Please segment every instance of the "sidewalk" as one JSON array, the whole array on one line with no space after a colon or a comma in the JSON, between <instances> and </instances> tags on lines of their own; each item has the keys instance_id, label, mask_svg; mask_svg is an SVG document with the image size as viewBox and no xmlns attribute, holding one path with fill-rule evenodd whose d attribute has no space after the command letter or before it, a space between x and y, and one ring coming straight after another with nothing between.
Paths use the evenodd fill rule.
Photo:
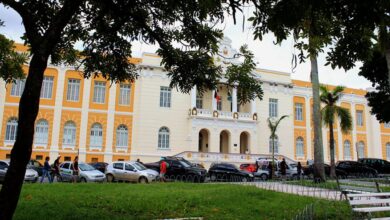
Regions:
<instances>
[{"instance_id":1,"label":"sidewalk","mask_svg":"<svg viewBox=\"0 0 390 220\"><path fill-rule=\"evenodd\" d=\"M312 187L303 186L297 185L287 184L280 182L249 182L241 183L243 182L239 182L235 183L231 183L233 184L246 185L253 186L264 189L274 191L294 194L297 195L313 197L326 199L331 200L340 200L340 198L341 192L336 190L331 190L322 188Z\"/></svg>"}]
</instances>

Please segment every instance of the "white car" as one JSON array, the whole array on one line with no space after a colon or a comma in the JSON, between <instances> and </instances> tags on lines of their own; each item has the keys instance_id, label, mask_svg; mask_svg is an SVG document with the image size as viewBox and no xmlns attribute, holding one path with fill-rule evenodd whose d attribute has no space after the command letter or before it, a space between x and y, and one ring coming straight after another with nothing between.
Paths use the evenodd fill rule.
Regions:
<instances>
[{"instance_id":1,"label":"white car","mask_svg":"<svg viewBox=\"0 0 390 220\"><path fill-rule=\"evenodd\" d=\"M106 167L106 172L107 180L108 182L119 181L137 182L142 183L149 183L153 181L155 181L159 174L158 172L154 170L148 169L143 165L141 163L130 161L117 161L110 164Z\"/></svg>"},{"instance_id":2,"label":"white car","mask_svg":"<svg viewBox=\"0 0 390 220\"><path fill-rule=\"evenodd\" d=\"M106 179L105 174L86 163L80 162L79 165L79 172L78 181L83 182L102 182ZM71 162L65 162L60 165L60 169L61 181L69 181L69 182L73 180L73 163Z\"/></svg>"},{"instance_id":3,"label":"white car","mask_svg":"<svg viewBox=\"0 0 390 220\"><path fill-rule=\"evenodd\" d=\"M289 178L295 179L298 178L297 168L296 164L290 164L286 162L287 166L286 173L286 177ZM268 166L272 161L272 159L270 158L259 158L257 161L260 167L260 169L269 171L268 170ZM280 165L281 161L276 159L274 160L277 168L273 168L276 170L275 175L277 176L281 176L280 169ZM303 175L303 171L301 171L301 175Z\"/></svg>"},{"instance_id":4,"label":"white car","mask_svg":"<svg viewBox=\"0 0 390 220\"><path fill-rule=\"evenodd\" d=\"M28 168L27 167L24 179L24 181L29 182L37 182L39 176L37 172L35 170ZM10 161L8 160L0 160L0 182L3 182L5 177L5 175L7 171L10 164Z\"/></svg>"}]
</instances>

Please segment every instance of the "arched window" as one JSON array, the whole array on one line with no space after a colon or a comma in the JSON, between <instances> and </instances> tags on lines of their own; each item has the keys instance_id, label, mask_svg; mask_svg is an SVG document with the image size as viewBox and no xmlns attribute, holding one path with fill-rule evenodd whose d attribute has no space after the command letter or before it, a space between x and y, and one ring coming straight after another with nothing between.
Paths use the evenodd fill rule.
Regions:
<instances>
[{"instance_id":1,"label":"arched window","mask_svg":"<svg viewBox=\"0 0 390 220\"><path fill-rule=\"evenodd\" d=\"M302 137L298 137L296 140L296 155L297 157L301 157L304 156L304 139Z\"/></svg>"},{"instance_id":2,"label":"arched window","mask_svg":"<svg viewBox=\"0 0 390 220\"><path fill-rule=\"evenodd\" d=\"M365 156L365 148L364 150L365 146L363 145L365 145L363 141L359 141L361 142L358 142L358 154L359 158L364 158Z\"/></svg>"},{"instance_id":3,"label":"arched window","mask_svg":"<svg viewBox=\"0 0 390 220\"><path fill-rule=\"evenodd\" d=\"M90 146L92 147L96 147L101 148L103 144L103 130L101 124L97 123L94 123L91 128L90 137Z\"/></svg>"},{"instance_id":4,"label":"arched window","mask_svg":"<svg viewBox=\"0 0 390 220\"><path fill-rule=\"evenodd\" d=\"M72 121L67 121L64 126L63 139L63 145L74 146L76 145L76 126L74 122Z\"/></svg>"},{"instance_id":5,"label":"arched window","mask_svg":"<svg viewBox=\"0 0 390 220\"><path fill-rule=\"evenodd\" d=\"M274 142L275 143L274 148L274 153L278 153L278 137L275 137ZM269 141L269 152L272 153L272 139L270 136Z\"/></svg>"},{"instance_id":6,"label":"arched window","mask_svg":"<svg viewBox=\"0 0 390 220\"><path fill-rule=\"evenodd\" d=\"M386 145L386 156L387 160L390 160L390 142L387 142Z\"/></svg>"},{"instance_id":7,"label":"arched window","mask_svg":"<svg viewBox=\"0 0 390 220\"><path fill-rule=\"evenodd\" d=\"M35 127L34 142L36 144L42 144L46 145L48 142L48 135L49 125L47 121L48 120L43 119L39 119L41 120L38 120Z\"/></svg>"},{"instance_id":8,"label":"arched window","mask_svg":"<svg viewBox=\"0 0 390 220\"><path fill-rule=\"evenodd\" d=\"M351 144L349 140L345 140L344 143L344 159L346 160L350 160L351 158Z\"/></svg>"},{"instance_id":9,"label":"arched window","mask_svg":"<svg viewBox=\"0 0 390 220\"><path fill-rule=\"evenodd\" d=\"M159 129L158 138L158 148L161 149L169 149L169 143L170 133L168 128L166 127L162 127Z\"/></svg>"},{"instance_id":10,"label":"arched window","mask_svg":"<svg viewBox=\"0 0 390 220\"><path fill-rule=\"evenodd\" d=\"M118 126L116 132L116 146L119 147L127 147L128 145L128 127L122 124Z\"/></svg>"},{"instance_id":11,"label":"arched window","mask_svg":"<svg viewBox=\"0 0 390 220\"><path fill-rule=\"evenodd\" d=\"M18 122L17 118L13 117L7 121L6 130L5 142L6 141L14 141L16 140L16 136L17 132Z\"/></svg>"}]
</instances>

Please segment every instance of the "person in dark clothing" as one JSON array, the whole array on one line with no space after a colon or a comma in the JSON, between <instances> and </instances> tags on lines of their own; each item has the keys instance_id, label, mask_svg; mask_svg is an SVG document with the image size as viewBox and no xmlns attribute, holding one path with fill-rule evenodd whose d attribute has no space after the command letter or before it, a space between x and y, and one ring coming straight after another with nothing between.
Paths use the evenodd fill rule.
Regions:
<instances>
[{"instance_id":1,"label":"person in dark clothing","mask_svg":"<svg viewBox=\"0 0 390 220\"><path fill-rule=\"evenodd\" d=\"M53 167L54 165L53 169L54 167L54 172L52 176L53 181L54 181L54 177L57 177L57 182L60 177L60 170L59 165L60 167L60 162L61 156L58 156L56 160L54 162Z\"/></svg>"},{"instance_id":2,"label":"person in dark clothing","mask_svg":"<svg viewBox=\"0 0 390 220\"><path fill-rule=\"evenodd\" d=\"M283 179L285 179L286 175L287 165L284 157L282 161L280 164L280 168L281 174Z\"/></svg>"},{"instance_id":3,"label":"person in dark clothing","mask_svg":"<svg viewBox=\"0 0 390 220\"><path fill-rule=\"evenodd\" d=\"M301 179L302 167L301 163L299 162L298 161L297 168L297 173L298 179Z\"/></svg>"},{"instance_id":4,"label":"person in dark clothing","mask_svg":"<svg viewBox=\"0 0 390 220\"><path fill-rule=\"evenodd\" d=\"M43 170L41 181L40 180L41 184L46 176L47 176L50 183L52 183L52 180L50 175L51 167L49 163L50 157L47 156L45 159L44 166L42 172Z\"/></svg>"},{"instance_id":5,"label":"person in dark clothing","mask_svg":"<svg viewBox=\"0 0 390 220\"><path fill-rule=\"evenodd\" d=\"M137 162L143 165L144 165L143 162L142 163L138 157L136 161Z\"/></svg>"},{"instance_id":6,"label":"person in dark clothing","mask_svg":"<svg viewBox=\"0 0 390 220\"><path fill-rule=\"evenodd\" d=\"M272 161L270 161L267 168L268 168L269 172L269 179L272 179L273 177L273 168Z\"/></svg>"},{"instance_id":7,"label":"person in dark clothing","mask_svg":"<svg viewBox=\"0 0 390 220\"><path fill-rule=\"evenodd\" d=\"M79 173L78 158L78 156L76 156L73 162L73 182L77 182Z\"/></svg>"},{"instance_id":8,"label":"person in dark clothing","mask_svg":"<svg viewBox=\"0 0 390 220\"><path fill-rule=\"evenodd\" d=\"M258 172L259 166L259 165L257 161L255 161L255 171L253 172Z\"/></svg>"}]
</instances>

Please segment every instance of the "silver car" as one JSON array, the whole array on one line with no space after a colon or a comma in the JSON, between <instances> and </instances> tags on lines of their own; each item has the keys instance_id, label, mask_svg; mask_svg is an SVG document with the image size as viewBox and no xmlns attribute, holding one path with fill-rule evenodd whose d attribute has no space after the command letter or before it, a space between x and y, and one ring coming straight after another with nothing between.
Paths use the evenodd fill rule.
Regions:
<instances>
[{"instance_id":1,"label":"silver car","mask_svg":"<svg viewBox=\"0 0 390 220\"><path fill-rule=\"evenodd\" d=\"M107 166L106 170L107 182L120 181L136 182L143 183L148 183L156 180L157 176L158 176L158 172L154 170L148 169L140 163L136 162L128 161L117 161L112 163Z\"/></svg>"},{"instance_id":2,"label":"silver car","mask_svg":"<svg viewBox=\"0 0 390 220\"><path fill-rule=\"evenodd\" d=\"M79 165L79 172L78 181L83 182L102 182L106 179L105 174L86 163L80 162ZM73 163L71 162L65 162L60 165L60 170L61 180L64 181L72 181L73 179Z\"/></svg>"},{"instance_id":3,"label":"silver car","mask_svg":"<svg viewBox=\"0 0 390 220\"><path fill-rule=\"evenodd\" d=\"M35 170L28 168L26 170L24 181L29 182L35 182L37 181L39 176L37 172ZM5 177L5 175L7 171L10 164L10 161L8 160L0 160L0 182L3 182Z\"/></svg>"}]
</instances>

